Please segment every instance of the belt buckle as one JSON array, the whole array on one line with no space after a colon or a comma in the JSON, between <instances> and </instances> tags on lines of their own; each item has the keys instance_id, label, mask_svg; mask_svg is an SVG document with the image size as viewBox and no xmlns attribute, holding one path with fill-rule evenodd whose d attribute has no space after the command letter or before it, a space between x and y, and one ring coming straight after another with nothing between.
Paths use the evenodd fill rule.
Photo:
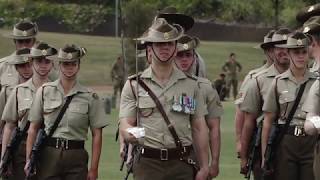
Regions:
<instances>
[{"instance_id":1,"label":"belt buckle","mask_svg":"<svg viewBox=\"0 0 320 180\"><path fill-rule=\"evenodd\" d=\"M299 126L295 126L294 133L294 135L298 137L301 136L305 136L304 129L303 127Z\"/></svg>"},{"instance_id":2,"label":"belt buckle","mask_svg":"<svg viewBox=\"0 0 320 180\"><path fill-rule=\"evenodd\" d=\"M165 161L169 160L168 159L168 149L160 149L160 160Z\"/></svg>"}]
</instances>

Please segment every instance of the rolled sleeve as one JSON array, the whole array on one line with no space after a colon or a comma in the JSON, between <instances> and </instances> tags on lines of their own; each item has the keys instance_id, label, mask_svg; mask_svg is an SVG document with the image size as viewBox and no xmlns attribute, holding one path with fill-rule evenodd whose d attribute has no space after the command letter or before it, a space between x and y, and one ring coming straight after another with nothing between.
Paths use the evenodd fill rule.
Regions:
<instances>
[{"instance_id":1,"label":"rolled sleeve","mask_svg":"<svg viewBox=\"0 0 320 180\"><path fill-rule=\"evenodd\" d=\"M277 102L276 94L275 92L276 80L275 78L272 82L271 86L267 93L266 99L263 106L263 111L266 112L277 113L277 107L279 106L276 104L280 102Z\"/></svg>"},{"instance_id":2,"label":"rolled sleeve","mask_svg":"<svg viewBox=\"0 0 320 180\"><path fill-rule=\"evenodd\" d=\"M208 92L208 98L207 105L208 113L205 117L207 120L210 119L221 117L223 114L223 107L220 100L219 96L216 90L217 89L215 89L211 87Z\"/></svg>"},{"instance_id":3,"label":"rolled sleeve","mask_svg":"<svg viewBox=\"0 0 320 180\"><path fill-rule=\"evenodd\" d=\"M5 97L6 95L5 90L1 91L0 96L0 109L3 109L2 116L1 120L8 122L12 122L12 123L16 122L18 118L18 114L16 104L17 106L16 100L17 102L16 95L17 88L18 87L14 88L12 92L9 96L6 103L5 102Z\"/></svg>"},{"instance_id":4,"label":"rolled sleeve","mask_svg":"<svg viewBox=\"0 0 320 180\"><path fill-rule=\"evenodd\" d=\"M92 102L89 111L89 115L90 127L93 128L102 128L108 125L107 118L107 116L103 108L104 106L103 102L100 97L96 96L96 94L93 94L94 98L92 98Z\"/></svg>"},{"instance_id":5,"label":"rolled sleeve","mask_svg":"<svg viewBox=\"0 0 320 180\"><path fill-rule=\"evenodd\" d=\"M42 97L43 87L42 87L38 89L35 95L35 97L32 103L29 114L28 120L31 122L39 123L43 121L43 99Z\"/></svg>"},{"instance_id":6,"label":"rolled sleeve","mask_svg":"<svg viewBox=\"0 0 320 180\"><path fill-rule=\"evenodd\" d=\"M137 111L136 103L136 99L133 93L134 89L133 89L131 89L130 82L128 79L123 88L123 90L121 94L120 103L119 118L131 118L136 117L136 109ZM132 81L132 87L134 88L136 83L136 81Z\"/></svg>"},{"instance_id":7,"label":"rolled sleeve","mask_svg":"<svg viewBox=\"0 0 320 180\"><path fill-rule=\"evenodd\" d=\"M262 98L260 94L259 89L255 80L253 80L248 83L245 94L244 99L240 106L240 110L246 112L250 113L257 114L260 112L261 112L262 103L261 98Z\"/></svg>"},{"instance_id":8,"label":"rolled sleeve","mask_svg":"<svg viewBox=\"0 0 320 180\"><path fill-rule=\"evenodd\" d=\"M303 105L302 110L308 113L312 113L317 114L319 115L320 111L319 106L319 80L316 80L311 87L307 97L306 100Z\"/></svg>"},{"instance_id":9,"label":"rolled sleeve","mask_svg":"<svg viewBox=\"0 0 320 180\"><path fill-rule=\"evenodd\" d=\"M204 97L203 93L198 86L196 86L195 93L195 97L194 97L196 101L196 105L195 112L192 116L192 119L196 119L201 118L208 114L207 105L206 105L203 97Z\"/></svg>"}]
</instances>

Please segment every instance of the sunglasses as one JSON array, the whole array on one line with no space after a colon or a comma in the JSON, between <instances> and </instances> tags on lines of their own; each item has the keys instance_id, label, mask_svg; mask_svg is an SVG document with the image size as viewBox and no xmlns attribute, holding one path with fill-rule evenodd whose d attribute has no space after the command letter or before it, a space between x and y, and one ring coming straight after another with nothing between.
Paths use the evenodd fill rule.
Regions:
<instances>
[{"instance_id":1,"label":"sunglasses","mask_svg":"<svg viewBox=\"0 0 320 180\"><path fill-rule=\"evenodd\" d=\"M20 44L30 44L31 43L33 39L17 39L16 42Z\"/></svg>"}]
</instances>

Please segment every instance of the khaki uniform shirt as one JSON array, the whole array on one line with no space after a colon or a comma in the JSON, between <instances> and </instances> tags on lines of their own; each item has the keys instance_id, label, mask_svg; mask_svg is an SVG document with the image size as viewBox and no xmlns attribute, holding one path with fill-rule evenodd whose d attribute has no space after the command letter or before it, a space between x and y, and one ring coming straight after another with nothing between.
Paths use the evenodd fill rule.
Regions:
<instances>
[{"instance_id":1,"label":"khaki uniform shirt","mask_svg":"<svg viewBox=\"0 0 320 180\"><path fill-rule=\"evenodd\" d=\"M223 65L222 69L224 72L228 72L227 74L227 78L232 79L237 79L238 70L240 72L242 68L242 67L239 62L235 61L234 62L230 61L228 61Z\"/></svg>"},{"instance_id":2,"label":"khaki uniform shirt","mask_svg":"<svg viewBox=\"0 0 320 180\"><path fill-rule=\"evenodd\" d=\"M30 109L36 92L36 88L33 83L32 78L30 79L24 83L20 84L14 88L12 92L9 97L3 112L2 118L1 119L7 122L14 123L18 121L19 119L19 125L27 120L28 114Z\"/></svg>"},{"instance_id":3,"label":"khaki uniform shirt","mask_svg":"<svg viewBox=\"0 0 320 180\"><path fill-rule=\"evenodd\" d=\"M7 85L14 86L18 84L19 82L19 75L15 68L15 66L13 65L8 64L9 61L13 60L15 53L15 52L8 56L1 59L0 60L0 84L3 85Z\"/></svg>"},{"instance_id":4,"label":"khaki uniform shirt","mask_svg":"<svg viewBox=\"0 0 320 180\"><path fill-rule=\"evenodd\" d=\"M246 88L248 87L246 87L249 83L250 80L255 77L256 74L268 68L269 67L268 64L266 64L261 67L254 69L250 71L249 72L245 77L244 80L243 80L238 93L237 99L235 100L235 104L238 105L242 103L246 95Z\"/></svg>"},{"instance_id":5,"label":"khaki uniform shirt","mask_svg":"<svg viewBox=\"0 0 320 180\"><path fill-rule=\"evenodd\" d=\"M308 95L307 98L304 103L302 110L308 113L313 113L319 115L320 115L320 98L319 100L320 94L319 83L319 79L317 79L311 87Z\"/></svg>"},{"instance_id":6,"label":"khaki uniform shirt","mask_svg":"<svg viewBox=\"0 0 320 180\"><path fill-rule=\"evenodd\" d=\"M156 79L151 67L149 67L142 73L140 77L145 83L154 93L158 98L162 105L168 117L175 129L184 146L192 145L192 131L190 121L195 121L198 117L202 117L207 114L206 109L207 109L203 101L203 97L197 83L196 79L188 77L181 71L175 67L174 68L169 80L166 85L163 85ZM136 90L137 81L133 78L126 82L121 95L119 118L136 118L137 109L139 110L140 118L137 124L145 129L144 145L149 147L158 148L175 148L176 146L173 138L163 118L149 94L140 86L138 86L138 93ZM191 114L183 112L177 112L172 109L173 104L178 103L180 98L183 94L190 99L195 100L195 111ZM138 108L136 103L137 101L136 94L138 94ZM131 81L132 87L130 84Z\"/></svg>"},{"instance_id":7,"label":"khaki uniform shirt","mask_svg":"<svg viewBox=\"0 0 320 180\"><path fill-rule=\"evenodd\" d=\"M262 113L262 107L267 98L267 94L269 90L271 84L273 80L279 73L276 68L275 65L271 65L270 67L264 70L257 74L255 78L251 80L247 86L246 96L245 97L243 102L240 106L240 110L250 113L255 114L257 114L259 117Z\"/></svg>"},{"instance_id":8,"label":"khaki uniform shirt","mask_svg":"<svg viewBox=\"0 0 320 180\"><path fill-rule=\"evenodd\" d=\"M222 116L223 112L223 108L218 94L215 88L213 88L212 84L209 80L204 78L198 77L198 81L200 89L204 98L204 103L206 104L208 113L205 117L206 120L209 120L213 118L217 118Z\"/></svg>"},{"instance_id":9,"label":"khaki uniform shirt","mask_svg":"<svg viewBox=\"0 0 320 180\"><path fill-rule=\"evenodd\" d=\"M291 119L290 125L294 125L303 126L306 117L306 113L302 111L302 106L306 99L309 92L310 88L316 79L314 73L307 71L304 76L304 80L298 83L294 77L290 69L276 77L273 81L269 91L267 97L263 106L263 111L268 112L277 113L276 90L277 90L279 97L280 113L279 124L285 124L285 119L288 115L293 105L300 87L304 82L308 81L306 85L305 89L300 102L294 115L292 121ZM278 79L277 83L277 87L275 89L276 83L276 79Z\"/></svg>"},{"instance_id":10,"label":"khaki uniform shirt","mask_svg":"<svg viewBox=\"0 0 320 180\"><path fill-rule=\"evenodd\" d=\"M66 100L66 97L73 95L74 96L65 113L58 127L54 132L53 137L58 138L62 138L70 140L86 140L87 138L88 130L89 126L91 129L98 128L102 128L106 126L107 122L106 115L103 108L103 103L96 93L93 92L82 86L77 82L75 85L67 95L64 95L64 91L59 79L53 82L47 83L42 86L37 90L29 115L29 121L34 122L41 123L43 117L46 132L48 133L50 128L52 127Z\"/></svg>"}]
</instances>

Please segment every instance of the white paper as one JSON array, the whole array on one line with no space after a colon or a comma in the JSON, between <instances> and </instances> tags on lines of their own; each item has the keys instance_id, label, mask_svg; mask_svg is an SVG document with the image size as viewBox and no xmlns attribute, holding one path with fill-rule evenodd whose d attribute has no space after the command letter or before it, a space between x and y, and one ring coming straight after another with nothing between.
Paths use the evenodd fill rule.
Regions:
<instances>
[{"instance_id":1,"label":"white paper","mask_svg":"<svg viewBox=\"0 0 320 180\"><path fill-rule=\"evenodd\" d=\"M145 135L145 129L142 127L133 127L131 128L127 128L126 131L131 134L136 138L143 138Z\"/></svg>"}]
</instances>

